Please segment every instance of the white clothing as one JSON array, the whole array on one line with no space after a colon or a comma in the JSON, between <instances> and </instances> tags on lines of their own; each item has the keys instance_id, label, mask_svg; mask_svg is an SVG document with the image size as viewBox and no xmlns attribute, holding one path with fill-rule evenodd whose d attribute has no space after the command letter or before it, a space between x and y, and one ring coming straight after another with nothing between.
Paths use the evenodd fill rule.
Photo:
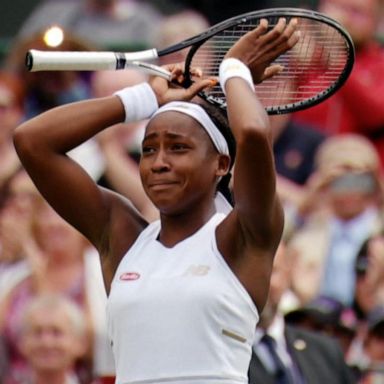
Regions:
<instances>
[{"instance_id":1,"label":"white clothing","mask_svg":"<svg viewBox=\"0 0 384 384\"><path fill-rule=\"evenodd\" d=\"M164 247L157 239L160 229L160 222L156 221L147 227L121 261L113 280L108 301L108 328L113 345L116 367L116 384L162 383L185 384L205 384L210 383L221 384L248 383L247 374L251 356L256 324L259 318L257 310L249 295L230 269L217 249L215 229L226 215L217 212L208 222L193 235L171 248Z\"/></svg>"},{"instance_id":2,"label":"white clothing","mask_svg":"<svg viewBox=\"0 0 384 384\"><path fill-rule=\"evenodd\" d=\"M103 154L100 149L96 140L92 138L67 153L71 158L81 165L84 170L92 177L92 179L97 181L103 174L105 170L105 160Z\"/></svg>"}]
</instances>

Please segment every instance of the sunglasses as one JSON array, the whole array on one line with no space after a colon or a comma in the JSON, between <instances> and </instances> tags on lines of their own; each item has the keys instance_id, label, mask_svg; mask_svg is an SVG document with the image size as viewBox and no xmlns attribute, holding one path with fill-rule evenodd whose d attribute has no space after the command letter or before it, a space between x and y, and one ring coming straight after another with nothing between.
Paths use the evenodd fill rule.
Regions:
<instances>
[{"instance_id":1,"label":"sunglasses","mask_svg":"<svg viewBox=\"0 0 384 384\"><path fill-rule=\"evenodd\" d=\"M375 178L372 173L347 173L340 176L333 180L330 184L330 189L334 192L340 193L341 192L355 191L360 192L373 192L376 188L376 182Z\"/></svg>"}]
</instances>

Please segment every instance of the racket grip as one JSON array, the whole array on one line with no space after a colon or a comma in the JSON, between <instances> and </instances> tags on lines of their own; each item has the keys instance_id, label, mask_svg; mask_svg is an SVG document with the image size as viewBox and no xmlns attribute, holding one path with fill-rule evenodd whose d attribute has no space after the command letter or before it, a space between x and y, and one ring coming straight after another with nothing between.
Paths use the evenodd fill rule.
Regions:
<instances>
[{"instance_id":1,"label":"racket grip","mask_svg":"<svg viewBox=\"0 0 384 384\"><path fill-rule=\"evenodd\" d=\"M169 72L162 68L152 64L147 63L143 63L139 60L149 60L158 58L156 49L151 49L138 52L126 53L112 52L106 51L102 52L88 51L42 51L32 49L27 52L25 64L29 71L64 71L68 70L75 71L119 70L131 67L141 69L147 72L164 77L169 79Z\"/></svg>"},{"instance_id":2,"label":"racket grip","mask_svg":"<svg viewBox=\"0 0 384 384\"><path fill-rule=\"evenodd\" d=\"M36 71L63 71L67 70L80 71L88 71L99 70L116 69L117 65L117 58L115 53L111 52L81 52L59 51L47 51L31 50L27 52L26 59L26 65L29 71L33 72Z\"/></svg>"}]
</instances>

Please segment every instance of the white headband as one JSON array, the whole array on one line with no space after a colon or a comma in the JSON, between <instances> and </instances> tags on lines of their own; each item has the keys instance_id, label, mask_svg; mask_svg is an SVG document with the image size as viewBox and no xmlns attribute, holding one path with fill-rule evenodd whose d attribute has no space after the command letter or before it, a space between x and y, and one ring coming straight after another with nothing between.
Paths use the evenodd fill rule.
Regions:
<instances>
[{"instance_id":1,"label":"white headband","mask_svg":"<svg viewBox=\"0 0 384 384\"><path fill-rule=\"evenodd\" d=\"M152 118L160 113L170 111L174 111L186 114L196 120L205 130L208 134L218 152L221 154L229 155L229 151L227 142L221 132L213 122L205 110L198 104L180 101L174 101L164 105L157 110L152 116Z\"/></svg>"}]
</instances>

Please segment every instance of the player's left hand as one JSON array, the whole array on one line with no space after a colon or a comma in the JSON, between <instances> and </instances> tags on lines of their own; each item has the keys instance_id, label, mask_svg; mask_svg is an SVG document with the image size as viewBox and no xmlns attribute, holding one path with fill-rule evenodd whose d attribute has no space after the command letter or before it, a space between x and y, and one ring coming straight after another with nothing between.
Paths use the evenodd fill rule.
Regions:
<instances>
[{"instance_id":1,"label":"player's left hand","mask_svg":"<svg viewBox=\"0 0 384 384\"><path fill-rule=\"evenodd\" d=\"M288 24L285 18L280 18L276 25L270 30L267 19L262 19L257 27L240 38L227 53L225 58L233 57L238 59L248 66L252 74L254 83L257 84L275 75L284 69L281 65L277 65L271 64L277 57L294 47L299 40L301 34L296 30L297 24L297 19L291 19Z\"/></svg>"},{"instance_id":2,"label":"player's left hand","mask_svg":"<svg viewBox=\"0 0 384 384\"><path fill-rule=\"evenodd\" d=\"M157 76L150 77L149 83L156 95L159 106L160 106L172 101L189 101L201 91L208 87L216 84L216 80L212 79L203 79L201 70L197 69L192 69L191 74L194 80L190 87L184 89L181 85L184 80L184 71L183 73L184 66L182 63L170 64L163 67L172 74L172 78L171 82ZM180 83L180 86L176 85Z\"/></svg>"}]
</instances>

